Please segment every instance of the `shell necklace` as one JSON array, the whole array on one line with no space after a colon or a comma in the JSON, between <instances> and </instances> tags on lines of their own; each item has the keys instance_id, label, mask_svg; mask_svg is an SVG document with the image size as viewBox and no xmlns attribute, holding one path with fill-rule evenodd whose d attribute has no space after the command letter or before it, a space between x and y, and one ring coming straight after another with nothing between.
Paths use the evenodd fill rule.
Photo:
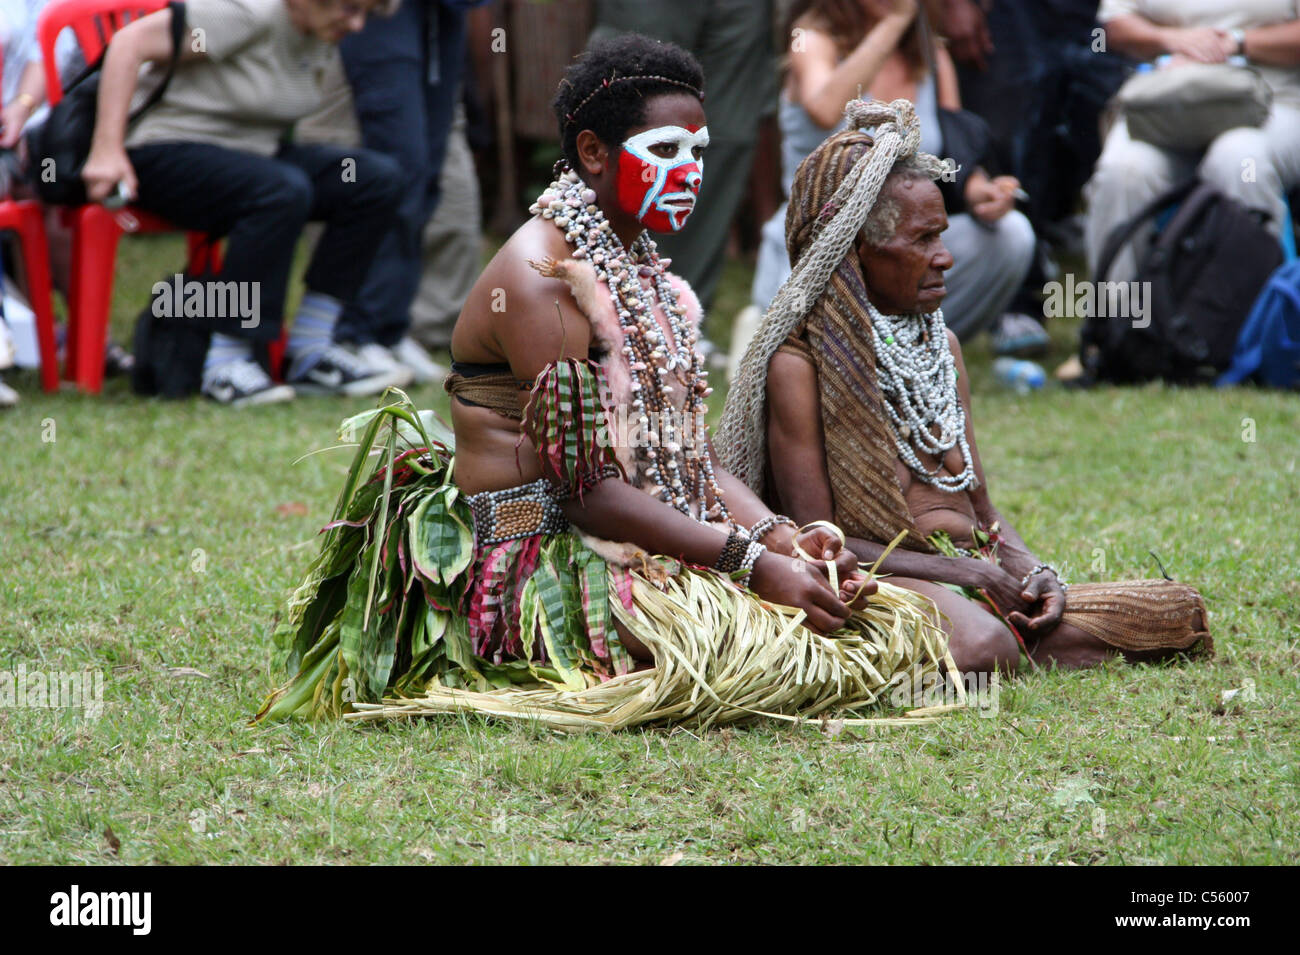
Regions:
<instances>
[{"instance_id":1,"label":"shell necklace","mask_svg":"<svg viewBox=\"0 0 1300 955\"><path fill-rule=\"evenodd\" d=\"M654 414L659 425L657 440L639 440L634 450L656 497L702 522L719 518L732 522L715 477L707 446L697 442L684 451L682 429L703 421L707 408L704 400L711 392L696 345L697 335L666 276L666 268L649 233L643 231L627 250L596 204L597 195L571 169L558 176L530 208L531 213L553 221L574 248L573 258L590 260L598 279L608 285L623 335L622 353L631 374L632 415L645 430ZM687 392L678 425L670 397L674 392L670 374ZM656 297L668 319L671 343L655 316ZM692 513L691 501L699 502L698 513ZM641 283L642 277L652 280L649 289ZM716 505L706 508L710 493Z\"/></svg>"},{"instance_id":2,"label":"shell necklace","mask_svg":"<svg viewBox=\"0 0 1300 955\"><path fill-rule=\"evenodd\" d=\"M901 459L919 479L939 489L955 493L971 489L978 481L966 436L965 413L958 394L956 365L948 341L941 309L926 315L884 316L868 301L878 380ZM954 446L960 449L964 466L958 475L942 474L944 457ZM935 456L939 465L932 471L919 460L918 450Z\"/></svg>"}]
</instances>

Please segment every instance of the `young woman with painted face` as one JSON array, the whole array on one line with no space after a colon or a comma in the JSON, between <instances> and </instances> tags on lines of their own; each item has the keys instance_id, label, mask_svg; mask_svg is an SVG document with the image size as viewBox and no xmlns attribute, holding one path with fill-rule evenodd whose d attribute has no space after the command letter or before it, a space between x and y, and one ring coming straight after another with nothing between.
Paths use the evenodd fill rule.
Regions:
<instances>
[{"instance_id":1,"label":"young woman with painted face","mask_svg":"<svg viewBox=\"0 0 1300 955\"><path fill-rule=\"evenodd\" d=\"M596 46L572 67L555 101L567 166L579 177L621 248L631 248L638 236L679 231L694 208L707 163L708 128L701 95L704 80L692 56L676 47L633 34ZM599 327L610 308L607 282L584 289L581 277L541 274L533 263L572 261L575 248L554 220L538 215L519 229L493 258L471 292L452 336L453 370L508 369L513 378L530 385L552 364L563 358L603 360L606 365L626 364L623 356L601 353L612 330ZM570 523L599 538L630 542L650 553L671 555L701 566L714 565L729 535L722 522L702 523L624 481L608 480L564 508ZM534 448L517 421L457 396L451 406L457 441L456 482L467 494L519 486L544 476ZM821 574L798 573L776 555L790 555L795 537L788 525L780 525L763 538L769 552L756 563L752 589L779 603L804 608L820 630L834 630L848 615L848 609ZM714 473L732 517L747 529L770 514L765 505L717 467ZM699 322L699 306L689 288L673 276L673 285L692 322ZM838 542L822 529L812 533L807 548L818 554L839 551ZM663 303L655 302L654 321L673 338ZM641 284L652 286L651 266L641 265ZM842 559L846 573L856 567L850 559Z\"/></svg>"},{"instance_id":2,"label":"young woman with painted face","mask_svg":"<svg viewBox=\"0 0 1300 955\"><path fill-rule=\"evenodd\" d=\"M434 557L440 576L460 567L452 582L426 583L416 606L450 607L455 617L439 633L463 634L478 673L494 672L518 685L501 667L553 667L566 687L579 687L654 664L649 646L663 637L647 588L687 587L705 609L681 607L672 615L688 645L713 647L718 670L732 673L729 655L787 639L816 641L835 630L838 649L862 640L872 665L827 692L863 701L862 686L884 687L904 669L937 667L944 650L922 607L861 609L878 584L866 580L835 529L823 525L800 531L719 466L704 425L707 378L695 346L700 309L694 295L657 254L652 234L679 230L693 210L708 161L702 73L689 53L633 34L596 44L570 67L554 102L566 157L525 223L492 259L468 297L452 336L451 412L455 452L431 454L415 475L396 470L387 513L423 526L452 527L449 515L473 527L473 554ZM441 686L472 688L464 652L437 658L398 634L395 659L413 661L406 671L385 676L405 694L436 678ZM333 680L328 672L304 670L268 702L263 714L283 716L311 703L316 712L345 709L344 701L302 683ZM925 636L915 654L891 654L871 630L883 619ZM757 599L803 613L758 623ZM300 660L321 661L323 635L314 643L299 636ZM418 519L407 518L404 502L431 485Z\"/></svg>"}]
</instances>

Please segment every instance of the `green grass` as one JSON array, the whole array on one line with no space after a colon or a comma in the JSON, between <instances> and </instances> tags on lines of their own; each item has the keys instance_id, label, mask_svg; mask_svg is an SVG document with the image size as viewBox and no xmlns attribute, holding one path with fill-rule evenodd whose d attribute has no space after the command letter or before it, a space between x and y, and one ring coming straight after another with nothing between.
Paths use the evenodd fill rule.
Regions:
<instances>
[{"instance_id":1,"label":"green grass","mask_svg":"<svg viewBox=\"0 0 1300 955\"><path fill-rule=\"evenodd\" d=\"M657 862L681 852L683 862L887 862L1256 863L1300 861L1297 539L1300 448L1295 395L1146 388L1013 397L991 383L983 345L969 350L982 454L996 500L1034 548L1077 580L1155 575L1154 550L1172 575L1203 588L1220 652L1214 661L1026 675L1004 684L997 716L963 714L918 728L839 733L765 726L700 733L677 730L576 737L458 717L365 728L332 724L245 725L278 674L267 634L279 606L306 566L347 464L344 452L297 458L332 441L337 422L357 408L345 401L314 400L238 413L195 402L168 404L138 400L113 381L102 398L39 394L34 375L11 376L25 400L0 420L0 670L104 671L105 711L96 721L75 711L0 708L0 862ZM114 323L120 338L153 281L180 259L174 239L132 239L123 243ZM733 263L712 323L717 328L743 303L749 272ZM1067 322L1056 330L1055 360L1065 357L1073 332ZM424 388L416 400L445 408L440 389ZM1253 685L1227 704L1222 691Z\"/></svg>"}]
</instances>

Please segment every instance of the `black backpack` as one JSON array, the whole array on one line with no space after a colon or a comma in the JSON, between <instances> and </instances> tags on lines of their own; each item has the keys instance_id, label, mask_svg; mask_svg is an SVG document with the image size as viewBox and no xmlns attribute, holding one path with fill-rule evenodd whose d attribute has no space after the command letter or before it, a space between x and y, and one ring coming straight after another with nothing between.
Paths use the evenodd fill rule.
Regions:
<instances>
[{"instance_id":1,"label":"black backpack","mask_svg":"<svg viewBox=\"0 0 1300 955\"><path fill-rule=\"evenodd\" d=\"M139 395L178 399L193 395L200 390L203 366L210 343L211 329L199 319L162 317L154 313L154 303L159 299L156 294L136 318L133 335L134 362L131 375L132 390Z\"/></svg>"},{"instance_id":2,"label":"black backpack","mask_svg":"<svg viewBox=\"0 0 1300 955\"><path fill-rule=\"evenodd\" d=\"M1284 258L1278 239L1266 230L1267 214L1244 206L1196 178L1156 198L1112 232L1105 245L1095 277L1100 288L1121 248L1141 229L1165 211L1177 206L1168 224L1137 250L1138 283L1150 283L1145 327L1135 327L1129 318L1089 316L1082 330L1083 364L1092 379L1131 384L1156 379L1181 384L1211 383L1229 366L1239 332L1257 295Z\"/></svg>"},{"instance_id":3,"label":"black backpack","mask_svg":"<svg viewBox=\"0 0 1300 955\"><path fill-rule=\"evenodd\" d=\"M138 315L134 326L133 345L134 363L131 375L132 390L139 395L178 399L189 397L200 391L204 364L213 328L201 318L168 316L162 307L155 311L160 296L176 296L172 289L176 276L164 276L155 286L151 301ZM258 340L252 343L253 357L267 372L271 374L270 342ZM207 282L217 278L211 271L196 275L187 271L178 279L182 284L191 281Z\"/></svg>"}]
</instances>

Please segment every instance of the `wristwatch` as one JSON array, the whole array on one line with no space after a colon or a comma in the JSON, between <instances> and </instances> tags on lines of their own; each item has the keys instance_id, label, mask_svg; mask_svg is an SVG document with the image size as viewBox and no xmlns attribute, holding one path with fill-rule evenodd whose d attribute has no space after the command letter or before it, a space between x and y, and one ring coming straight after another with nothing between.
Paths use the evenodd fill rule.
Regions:
<instances>
[{"instance_id":1,"label":"wristwatch","mask_svg":"<svg viewBox=\"0 0 1300 955\"><path fill-rule=\"evenodd\" d=\"M1245 32L1241 29L1237 28L1229 31L1229 36L1233 39L1235 46L1235 55L1244 55L1245 51L1244 48Z\"/></svg>"}]
</instances>

